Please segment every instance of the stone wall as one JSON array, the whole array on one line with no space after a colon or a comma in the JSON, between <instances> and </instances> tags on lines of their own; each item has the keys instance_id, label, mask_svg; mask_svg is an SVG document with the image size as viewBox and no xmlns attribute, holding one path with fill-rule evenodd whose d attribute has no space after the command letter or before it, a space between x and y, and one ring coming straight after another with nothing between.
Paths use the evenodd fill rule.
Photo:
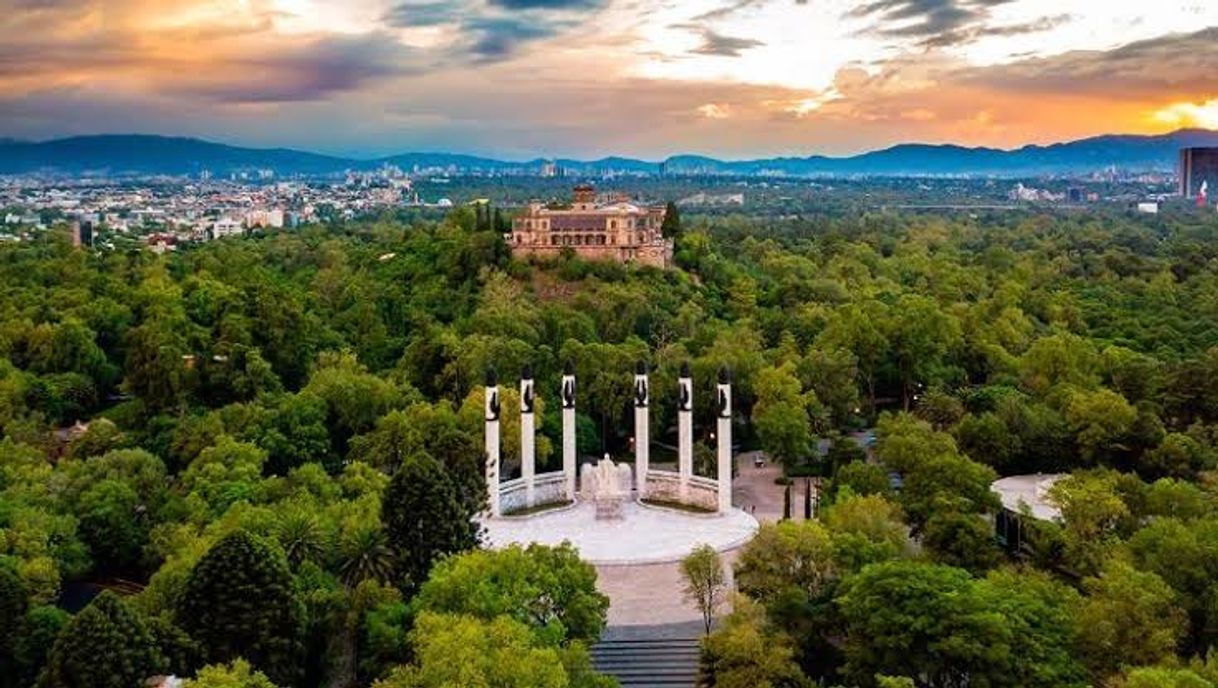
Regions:
<instances>
[{"instance_id":1,"label":"stone wall","mask_svg":"<svg viewBox=\"0 0 1218 688\"><path fill-rule=\"evenodd\" d=\"M567 498L565 474L561 471L555 471L536 475L534 481L534 506L565 502ZM500 497L501 513L507 515L527 508L525 483L522 477L500 483Z\"/></svg>"},{"instance_id":2,"label":"stone wall","mask_svg":"<svg viewBox=\"0 0 1218 688\"><path fill-rule=\"evenodd\" d=\"M718 481L700 476L694 476L690 479L687 499L682 497L680 490L680 479L678 473L669 471L658 471L653 469L648 472L646 499L656 501L678 503L714 511L718 510Z\"/></svg>"}]
</instances>

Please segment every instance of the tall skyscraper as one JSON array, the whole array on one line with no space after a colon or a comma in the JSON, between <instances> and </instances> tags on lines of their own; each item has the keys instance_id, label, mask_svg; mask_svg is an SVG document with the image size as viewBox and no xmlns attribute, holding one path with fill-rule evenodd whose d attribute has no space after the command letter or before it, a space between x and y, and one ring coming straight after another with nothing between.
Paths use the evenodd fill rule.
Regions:
<instances>
[{"instance_id":1,"label":"tall skyscraper","mask_svg":"<svg viewBox=\"0 0 1218 688\"><path fill-rule=\"evenodd\" d=\"M1208 186L1209 196L1213 197L1218 191L1218 147L1211 147L1201 148L1182 148L1179 159L1179 193L1186 198L1198 198L1202 193L1203 184Z\"/></svg>"}]
</instances>

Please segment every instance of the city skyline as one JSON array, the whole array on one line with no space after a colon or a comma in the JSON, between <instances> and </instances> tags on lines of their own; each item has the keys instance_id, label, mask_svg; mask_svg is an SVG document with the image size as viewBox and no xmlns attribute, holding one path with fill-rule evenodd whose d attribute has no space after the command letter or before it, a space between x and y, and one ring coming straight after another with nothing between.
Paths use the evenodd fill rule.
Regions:
<instances>
[{"instance_id":1,"label":"city skyline","mask_svg":"<svg viewBox=\"0 0 1218 688\"><path fill-rule=\"evenodd\" d=\"M78 134L133 132L205 137L250 146L286 146L342 155L368 156L411 150L441 150L507 157L628 155L656 159L673 153L696 152L731 158L819 153L841 156L912 141L1007 148L1111 133L1159 134L1184 127L1218 127L1218 6L1190 0L1165 0L1148 10L1145 3L1066 3L1037 0L873 0L865 2L774 0L439 0L362 0L340 4L293 0L235 0L227 2L115 0L0 1L0 136L41 139Z\"/></svg>"}]
</instances>

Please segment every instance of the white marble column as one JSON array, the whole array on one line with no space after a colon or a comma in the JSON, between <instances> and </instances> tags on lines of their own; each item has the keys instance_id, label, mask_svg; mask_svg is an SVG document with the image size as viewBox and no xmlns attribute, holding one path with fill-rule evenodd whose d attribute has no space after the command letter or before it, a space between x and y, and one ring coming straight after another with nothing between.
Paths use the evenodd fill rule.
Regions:
<instances>
[{"instance_id":1,"label":"white marble column","mask_svg":"<svg viewBox=\"0 0 1218 688\"><path fill-rule=\"evenodd\" d=\"M719 372L717 391L717 447L718 511L722 514L728 513L732 507L732 477L733 469L732 446L732 402L730 378L727 368L722 368Z\"/></svg>"},{"instance_id":2,"label":"white marble column","mask_svg":"<svg viewBox=\"0 0 1218 688\"><path fill-rule=\"evenodd\" d=\"M649 400L650 392L646 364L640 360L636 366L634 389L635 415L635 476L637 495L638 499L643 499L647 497L647 482L649 467Z\"/></svg>"},{"instance_id":3,"label":"white marble column","mask_svg":"<svg viewBox=\"0 0 1218 688\"><path fill-rule=\"evenodd\" d=\"M500 428L499 424L500 408L500 400L495 371L488 371L486 376L484 402L485 438L485 474L487 486L488 512L492 518L500 516L499 475L500 451Z\"/></svg>"},{"instance_id":4,"label":"white marble column","mask_svg":"<svg viewBox=\"0 0 1218 688\"><path fill-rule=\"evenodd\" d=\"M678 415L678 460L679 490L680 500L684 503L688 501L690 479L693 474L693 428L692 417L693 411L692 380L688 361L682 365L679 380Z\"/></svg>"},{"instance_id":5,"label":"white marble column","mask_svg":"<svg viewBox=\"0 0 1218 688\"><path fill-rule=\"evenodd\" d=\"M535 503L535 421L534 408L535 396L533 375L530 366L525 365L520 382L521 438L521 475L525 488L525 508L531 508Z\"/></svg>"},{"instance_id":6,"label":"white marble column","mask_svg":"<svg viewBox=\"0 0 1218 688\"><path fill-rule=\"evenodd\" d=\"M568 500L574 500L576 496L576 468L577 464L576 423L576 411L575 407L576 393L576 381L573 364L568 363L564 371L561 389L562 413L562 447L563 469L566 486L566 496Z\"/></svg>"}]
</instances>

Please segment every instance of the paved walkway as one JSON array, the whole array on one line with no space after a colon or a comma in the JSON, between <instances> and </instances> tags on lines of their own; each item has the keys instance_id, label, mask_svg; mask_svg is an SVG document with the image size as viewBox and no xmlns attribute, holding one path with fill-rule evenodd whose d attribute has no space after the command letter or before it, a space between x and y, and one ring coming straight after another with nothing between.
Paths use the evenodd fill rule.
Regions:
<instances>
[{"instance_id":1,"label":"paved walkway","mask_svg":"<svg viewBox=\"0 0 1218 688\"><path fill-rule=\"evenodd\" d=\"M598 588L611 599L608 617L608 626L663 625L692 622L701 623L702 617L697 608L683 595L684 583L678 562L660 564L617 566L598 566ZM722 554L728 579L729 589L733 588L732 567L738 556L739 548Z\"/></svg>"},{"instance_id":2,"label":"paved walkway","mask_svg":"<svg viewBox=\"0 0 1218 688\"><path fill-rule=\"evenodd\" d=\"M567 540L578 549L582 558L594 564L627 565L678 562L698 545L709 545L718 551L731 550L752 539L758 527L757 520L737 508L725 515L693 513L626 502L621 505L621 519L598 520L594 503L581 501L573 506L523 518L500 518L483 522L487 538L493 546L505 546L512 543L557 545Z\"/></svg>"},{"instance_id":3,"label":"paved walkway","mask_svg":"<svg viewBox=\"0 0 1218 688\"><path fill-rule=\"evenodd\" d=\"M739 472L733 485L733 504L751 514L760 522L773 522L782 519L785 487L774 482L783 474L780 467L764 458L762 452L745 452L736 457ZM805 479L796 478L792 486L792 520L803 520ZM758 467L754 462L759 458L763 459L762 466Z\"/></svg>"},{"instance_id":4,"label":"paved walkway","mask_svg":"<svg viewBox=\"0 0 1218 688\"><path fill-rule=\"evenodd\" d=\"M626 626L681 624L701 621L701 614L683 595L684 582L680 573L679 562L658 564L619 566L598 566L598 587L612 600L607 619L609 627ZM760 523L778 521L782 515L784 487L774 482L782 470L767 462L760 469L753 464L759 453L749 452L737 456L739 474L733 484L733 504L751 513ZM803 480L797 480L792 493L793 518L803 520ZM734 587L732 568L740 553L740 547L722 553L730 588Z\"/></svg>"}]
</instances>

